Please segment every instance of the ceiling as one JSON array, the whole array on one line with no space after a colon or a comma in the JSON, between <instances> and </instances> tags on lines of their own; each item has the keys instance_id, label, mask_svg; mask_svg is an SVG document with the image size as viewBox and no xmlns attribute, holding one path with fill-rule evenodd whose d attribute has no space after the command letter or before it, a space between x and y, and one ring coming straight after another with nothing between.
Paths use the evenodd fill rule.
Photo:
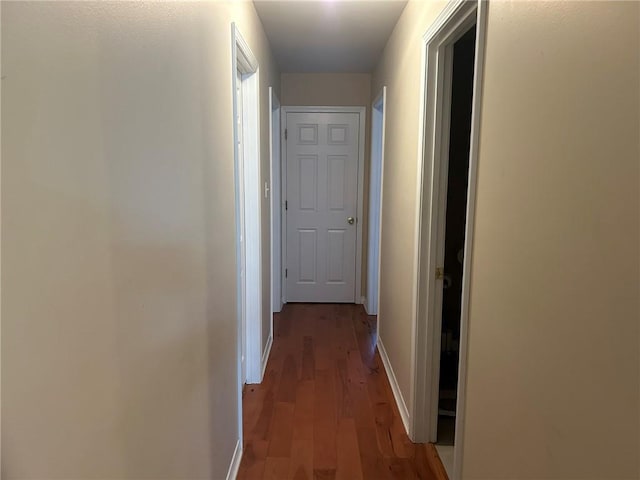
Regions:
<instances>
[{"instance_id":1,"label":"ceiling","mask_svg":"<svg viewBox=\"0 0 640 480\"><path fill-rule=\"evenodd\" d=\"M371 72L375 66L390 35L407 2L406 0L254 0L255 7L260 17L274 53L282 72L300 73L311 72Z\"/></svg>"}]
</instances>

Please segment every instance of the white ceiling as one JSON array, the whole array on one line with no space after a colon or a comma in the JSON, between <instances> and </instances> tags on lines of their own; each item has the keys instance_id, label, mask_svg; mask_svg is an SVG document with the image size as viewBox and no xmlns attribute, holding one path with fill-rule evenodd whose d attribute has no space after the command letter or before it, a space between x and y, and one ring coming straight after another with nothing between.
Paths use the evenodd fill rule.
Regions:
<instances>
[{"instance_id":1,"label":"white ceiling","mask_svg":"<svg viewBox=\"0 0 640 480\"><path fill-rule=\"evenodd\" d=\"M392 31L407 2L406 0L254 0L255 7L260 17L274 53L282 72L302 73L307 72L369 72L373 70Z\"/></svg>"}]
</instances>

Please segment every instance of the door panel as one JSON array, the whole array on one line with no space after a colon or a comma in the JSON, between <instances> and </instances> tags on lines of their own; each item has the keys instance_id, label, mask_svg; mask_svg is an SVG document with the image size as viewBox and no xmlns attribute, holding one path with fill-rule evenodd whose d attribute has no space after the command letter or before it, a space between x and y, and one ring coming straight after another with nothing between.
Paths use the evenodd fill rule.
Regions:
<instances>
[{"instance_id":1,"label":"door panel","mask_svg":"<svg viewBox=\"0 0 640 480\"><path fill-rule=\"evenodd\" d=\"M359 115L355 113L287 113L286 121L288 136L286 147L287 233L287 302L355 302L356 222L349 223L348 218L356 218L358 193L357 188L359 147Z\"/></svg>"},{"instance_id":2,"label":"door panel","mask_svg":"<svg viewBox=\"0 0 640 480\"><path fill-rule=\"evenodd\" d=\"M328 195L329 203L328 208L332 211L344 211L345 207L346 188L345 175L347 175L346 166L348 161L348 157L344 155L340 156L333 155L328 157Z\"/></svg>"},{"instance_id":3,"label":"door panel","mask_svg":"<svg viewBox=\"0 0 640 480\"><path fill-rule=\"evenodd\" d=\"M315 259L317 256L317 231L314 229L298 229L299 247L298 254L299 252L298 263L299 267L298 278L299 283L311 284L315 284L317 279L317 272Z\"/></svg>"},{"instance_id":4,"label":"door panel","mask_svg":"<svg viewBox=\"0 0 640 480\"><path fill-rule=\"evenodd\" d=\"M304 155L298 157L296 160L299 164L298 170L299 174L297 178L298 182L299 200L299 209L303 211L316 211L317 205L318 181L318 159L317 155Z\"/></svg>"},{"instance_id":5,"label":"door panel","mask_svg":"<svg viewBox=\"0 0 640 480\"><path fill-rule=\"evenodd\" d=\"M344 267L345 260L343 255L345 251L345 237L347 236L347 232L343 229L340 230L333 229L328 230L327 267L327 283L345 283Z\"/></svg>"}]
</instances>

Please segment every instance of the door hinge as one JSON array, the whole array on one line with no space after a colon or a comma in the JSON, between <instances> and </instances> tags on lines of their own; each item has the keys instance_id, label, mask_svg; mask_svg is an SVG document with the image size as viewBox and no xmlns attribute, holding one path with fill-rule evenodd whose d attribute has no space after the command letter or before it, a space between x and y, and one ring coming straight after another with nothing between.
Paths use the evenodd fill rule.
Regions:
<instances>
[{"instance_id":1,"label":"door hinge","mask_svg":"<svg viewBox=\"0 0 640 480\"><path fill-rule=\"evenodd\" d=\"M288 278L288 269L285 269L285 278Z\"/></svg>"},{"instance_id":2,"label":"door hinge","mask_svg":"<svg viewBox=\"0 0 640 480\"><path fill-rule=\"evenodd\" d=\"M444 279L444 268L442 267L437 267L435 273L435 278L438 280Z\"/></svg>"},{"instance_id":3,"label":"door hinge","mask_svg":"<svg viewBox=\"0 0 640 480\"><path fill-rule=\"evenodd\" d=\"M289 201L285 200L285 210L288 210L288 202Z\"/></svg>"},{"instance_id":4,"label":"door hinge","mask_svg":"<svg viewBox=\"0 0 640 480\"><path fill-rule=\"evenodd\" d=\"M284 135L285 139L285 142L288 138L288 129L285 129Z\"/></svg>"}]
</instances>

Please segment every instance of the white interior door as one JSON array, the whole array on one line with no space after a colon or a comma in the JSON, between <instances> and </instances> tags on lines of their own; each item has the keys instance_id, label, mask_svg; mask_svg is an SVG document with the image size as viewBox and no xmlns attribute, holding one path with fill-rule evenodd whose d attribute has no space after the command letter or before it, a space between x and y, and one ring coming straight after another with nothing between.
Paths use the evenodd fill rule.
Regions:
<instances>
[{"instance_id":1,"label":"white interior door","mask_svg":"<svg viewBox=\"0 0 640 480\"><path fill-rule=\"evenodd\" d=\"M287 113L286 120L287 135L286 146L286 202L287 228L286 251L286 282L287 302L355 302L356 251L357 229L358 172L360 116L356 113L313 113Z\"/></svg>"}]
</instances>

